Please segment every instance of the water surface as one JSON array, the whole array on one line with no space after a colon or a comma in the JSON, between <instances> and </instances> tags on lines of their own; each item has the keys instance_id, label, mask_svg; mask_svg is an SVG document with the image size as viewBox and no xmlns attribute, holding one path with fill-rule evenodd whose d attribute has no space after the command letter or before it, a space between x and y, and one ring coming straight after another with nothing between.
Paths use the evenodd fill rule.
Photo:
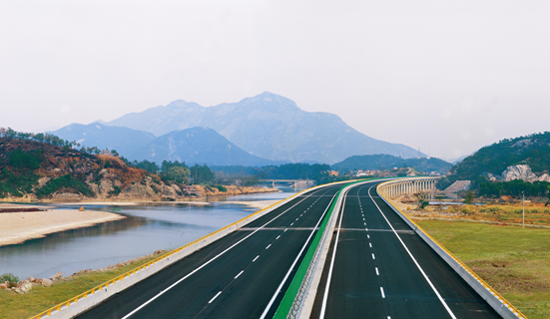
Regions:
<instances>
[{"instance_id":1,"label":"water surface","mask_svg":"<svg viewBox=\"0 0 550 319\"><path fill-rule=\"evenodd\" d=\"M84 205L86 210L101 210L119 213L127 217L123 220L108 222L94 226L51 234L44 238L28 240L24 243L0 247L0 274L11 272L22 279L32 276L44 278L61 271L65 277L84 269L98 269L137 257L146 255L160 249L170 250L181 246L238 220L256 211L246 206L224 203L223 199L204 206L184 204L170 204L114 207L114 206ZM282 193L275 193L235 196L224 199L230 201L272 200L286 198L294 193L294 189L284 189ZM81 206L75 207L62 207L62 209L74 209Z\"/></svg>"}]
</instances>

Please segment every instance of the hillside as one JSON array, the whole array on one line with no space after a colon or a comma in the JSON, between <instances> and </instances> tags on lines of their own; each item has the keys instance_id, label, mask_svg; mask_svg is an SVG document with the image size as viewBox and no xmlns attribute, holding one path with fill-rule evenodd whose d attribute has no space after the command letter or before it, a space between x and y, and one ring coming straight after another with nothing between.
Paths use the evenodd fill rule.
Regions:
<instances>
[{"instance_id":1,"label":"hillside","mask_svg":"<svg viewBox=\"0 0 550 319\"><path fill-rule=\"evenodd\" d=\"M206 128L195 127L193 128L173 132L154 139L138 148L136 148L127 154L129 159L144 159L159 163L164 160L184 162L189 165L196 164L219 165L235 165L260 166L273 164L273 161L267 160L250 154L241 149L213 130Z\"/></svg>"},{"instance_id":2,"label":"hillside","mask_svg":"<svg viewBox=\"0 0 550 319\"><path fill-rule=\"evenodd\" d=\"M189 197L202 197L221 194L218 189L207 187L188 187L173 180L162 181L158 176L128 165L117 157L105 154L101 155L93 155L73 149L68 146L62 147L35 141L28 135L26 139L22 139L7 137L0 137L0 200L5 201L42 201L46 202L96 200L129 200L136 201L189 200ZM264 191L273 191L269 189L246 189L228 185L226 195Z\"/></svg>"},{"instance_id":3,"label":"hillside","mask_svg":"<svg viewBox=\"0 0 550 319\"><path fill-rule=\"evenodd\" d=\"M355 130L342 121L337 115L326 113L312 113L303 111L291 100L275 94L265 92L257 96L244 99L236 103L226 103L209 107L203 107L197 104L178 100L164 106L159 106L137 113L130 113L106 124L124 127L149 132L158 136L171 132L196 127L207 127L214 130L239 147L253 155L275 161L288 162L333 163L341 161L350 156L360 154L389 154L406 158L418 156L417 150L401 144L394 144L374 139Z\"/></svg>"},{"instance_id":4,"label":"hillside","mask_svg":"<svg viewBox=\"0 0 550 319\"><path fill-rule=\"evenodd\" d=\"M519 171L517 175L521 177L521 174L531 175L532 180L539 179L550 172L550 132L546 132L509 139L505 139L497 143L482 148L450 169L450 174L438 184L440 188L444 188L457 180L471 180L476 181L491 180L495 181L504 180L511 180L506 176L511 174L515 171Z\"/></svg>"},{"instance_id":5,"label":"hillside","mask_svg":"<svg viewBox=\"0 0 550 319\"><path fill-rule=\"evenodd\" d=\"M381 170L390 169L394 167L410 167L420 172L427 173L435 172L444 175L451 168L452 164L437 158L411 158L405 159L389 155L379 154L377 155L373 155L351 156L343 161L330 166L335 170L342 172L346 172L352 170Z\"/></svg>"}]
</instances>

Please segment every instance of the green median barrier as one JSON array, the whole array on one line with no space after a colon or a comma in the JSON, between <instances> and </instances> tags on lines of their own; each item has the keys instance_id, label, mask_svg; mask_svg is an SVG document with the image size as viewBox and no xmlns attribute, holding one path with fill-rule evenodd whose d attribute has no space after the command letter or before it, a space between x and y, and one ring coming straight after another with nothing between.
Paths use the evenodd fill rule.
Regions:
<instances>
[{"instance_id":1,"label":"green median barrier","mask_svg":"<svg viewBox=\"0 0 550 319\"><path fill-rule=\"evenodd\" d=\"M273 318L276 319L285 319L288 315L307 272L309 266L326 228L341 192L344 188L351 185L368 181L377 180L375 179L366 179L346 184L340 188L336 196L323 221L320 226L319 230L316 234L299 267L276 312Z\"/></svg>"}]
</instances>

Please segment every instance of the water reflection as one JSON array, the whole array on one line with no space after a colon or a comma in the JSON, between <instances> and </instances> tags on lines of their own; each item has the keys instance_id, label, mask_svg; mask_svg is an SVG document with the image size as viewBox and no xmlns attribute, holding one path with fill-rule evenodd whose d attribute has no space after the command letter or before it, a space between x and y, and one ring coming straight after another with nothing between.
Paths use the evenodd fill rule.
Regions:
<instances>
[{"instance_id":1,"label":"water reflection","mask_svg":"<svg viewBox=\"0 0 550 319\"><path fill-rule=\"evenodd\" d=\"M159 249L172 249L183 245L244 217L257 210L240 205L228 204L221 202L215 202L203 206L180 204L132 206L115 207L111 206L85 205L86 210L99 210L115 212L127 217L123 220L113 221L93 226L51 234L43 238L29 240L21 244L0 247L0 274L11 272L23 279L29 276L48 277L59 271L66 276L83 269L98 269L153 252ZM236 201L274 199L281 199L291 196L290 191L272 194L247 195L245 200L239 196L229 199ZM75 209L79 207L73 207L63 207L67 209Z\"/></svg>"}]
</instances>

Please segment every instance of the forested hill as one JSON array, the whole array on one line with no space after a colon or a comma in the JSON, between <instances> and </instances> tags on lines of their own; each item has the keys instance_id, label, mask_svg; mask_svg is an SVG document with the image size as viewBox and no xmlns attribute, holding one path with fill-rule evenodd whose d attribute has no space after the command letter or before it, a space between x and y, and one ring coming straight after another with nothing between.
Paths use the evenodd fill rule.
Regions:
<instances>
[{"instance_id":1,"label":"forested hill","mask_svg":"<svg viewBox=\"0 0 550 319\"><path fill-rule=\"evenodd\" d=\"M450 175L442 181L439 186L443 188L448 185L457 180L465 180L482 181L490 174L498 176L510 166L521 164L528 164L535 175L541 175L550 171L550 132L546 132L510 139L505 139L491 145L482 148L450 169Z\"/></svg>"},{"instance_id":2,"label":"forested hill","mask_svg":"<svg viewBox=\"0 0 550 319\"><path fill-rule=\"evenodd\" d=\"M436 158L408 158L406 159L389 155L379 154L377 155L369 155L353 156L349 157L343 161L332 165L332 169L344 172L352 170L381 170L390 169L394 167L410 167L420 172L428 173L435 172L445 175L452 165L446 161Z\"/></svg>"}]
</instances>

